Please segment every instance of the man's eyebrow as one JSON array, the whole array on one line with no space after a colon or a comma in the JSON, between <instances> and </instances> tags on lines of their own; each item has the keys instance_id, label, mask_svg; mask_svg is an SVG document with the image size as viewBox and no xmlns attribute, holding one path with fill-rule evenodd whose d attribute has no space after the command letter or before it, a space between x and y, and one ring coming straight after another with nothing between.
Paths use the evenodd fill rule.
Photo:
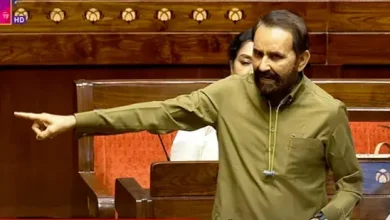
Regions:
<instances>
[{"instance_id":1,"label":"man's eyebrow","mask_svg":"<svg viewBox=\"0 0 390 220\"><path fill-rule=\"evenodd\" d=\"M267 52L268 54L277 55L283 57L287 56L285 54L278 51L269 51ZM254 48L253 50L257 53L265 53L260 49Z\"/></svg>"},{"instance_id":2,"label":"man's eyebrow","mask_svg":"<svg viewBox=\"0 0 390 220\"><path fill-rule=\"evenodd\" d=\"M269 54L280 56L281 57L285 57L285 54L281 53L277 51L272 51L268 53L271 53Z\"/></svg>"}]
</instances>

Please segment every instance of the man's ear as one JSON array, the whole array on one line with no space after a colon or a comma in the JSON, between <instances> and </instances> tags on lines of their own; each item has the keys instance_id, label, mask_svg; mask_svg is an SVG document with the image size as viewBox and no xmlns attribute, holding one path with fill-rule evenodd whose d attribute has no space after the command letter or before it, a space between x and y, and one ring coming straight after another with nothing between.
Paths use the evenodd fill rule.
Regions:
<instances>
[{"instance_id":1,"label":"man's ear","mask_svg":"<svg viewBox=\"0 0 390 220\"><path fill-rule=\"evenodd\" d=\"M298 71L301 72L306 66L310 58L310 52L307 50L303 52L300 56L298 62Z\"/></svg>"}]
</instances>

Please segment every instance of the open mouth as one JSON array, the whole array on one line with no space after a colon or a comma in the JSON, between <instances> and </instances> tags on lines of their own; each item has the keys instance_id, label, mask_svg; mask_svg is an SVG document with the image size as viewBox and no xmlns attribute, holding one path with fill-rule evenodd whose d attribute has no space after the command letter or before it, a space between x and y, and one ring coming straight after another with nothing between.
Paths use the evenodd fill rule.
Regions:
<instances>
[{"instance_id":1,"label":"open mouth","mask_svg":"<svg viewBox=\"0 0 390 220\"><path fill-rule=\"evenodd\" d=\"M274 78L266 77L261 77L260 76L261 80L266 81L275 81L275 79Z\"/></svg>"}]
</instances>

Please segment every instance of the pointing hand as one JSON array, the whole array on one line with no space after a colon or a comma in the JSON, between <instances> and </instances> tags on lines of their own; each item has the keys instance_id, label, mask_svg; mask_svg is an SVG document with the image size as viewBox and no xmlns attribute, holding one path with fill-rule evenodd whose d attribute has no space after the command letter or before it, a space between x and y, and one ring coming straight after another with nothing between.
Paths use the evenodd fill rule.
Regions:
<instances>
[{"instance_id":1,"label":"pointing hand","mask_svg":"<svg viewBox=\"0 0 390 220\"><path fill-rule=\"evenodd\" d=\"M13 112L16 117L27 119L34 121L32 126L32 130L36 133L36 140L42 140L51 139L59 134L69 130L73 128L76 123L76 118L72 115L66 116L58 115L54 115L46 113L37 114L35 113L17 112Z\"/></svg>"}]
</instances>

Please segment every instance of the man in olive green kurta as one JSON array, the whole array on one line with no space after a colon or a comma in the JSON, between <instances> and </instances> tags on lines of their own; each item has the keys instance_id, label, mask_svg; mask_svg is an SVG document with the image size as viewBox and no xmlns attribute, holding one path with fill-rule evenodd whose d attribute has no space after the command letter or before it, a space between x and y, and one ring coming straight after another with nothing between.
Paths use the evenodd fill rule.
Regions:
<instances>
[{"instance_id":1,"label":"man in olive green kurta","mask_svg":"<svg viewBox=\"0 0 390 220\"><path fill-rule=\"evenodd\" d=\"M203 89L165 101L141 103L116 108L79 113L72 116L60 116L44 114L16 113L17 116L34 120L33 130L37 133L37 139L46 139L73 128L79 134L85 135L133 132L146 130L156 133L165 133L176 130L195 130L208 125L213 126L217 131L219 146L219 172L216 197L213 212L213 219L229 220L308 220L318 214L329 220L345 220L362 196L362 173L355 153L345 106L309 80L302 72L310 56L305 42L306 30L299 19L284 11L277 11L266 17L258 24L254 40L254 73L243 76L234 75L219 81ZM328 169L332 170L338 191L328 203L326 187ZM295 26L297 34L278 25L281 21Z\"/></svg>"}]
</instances>

